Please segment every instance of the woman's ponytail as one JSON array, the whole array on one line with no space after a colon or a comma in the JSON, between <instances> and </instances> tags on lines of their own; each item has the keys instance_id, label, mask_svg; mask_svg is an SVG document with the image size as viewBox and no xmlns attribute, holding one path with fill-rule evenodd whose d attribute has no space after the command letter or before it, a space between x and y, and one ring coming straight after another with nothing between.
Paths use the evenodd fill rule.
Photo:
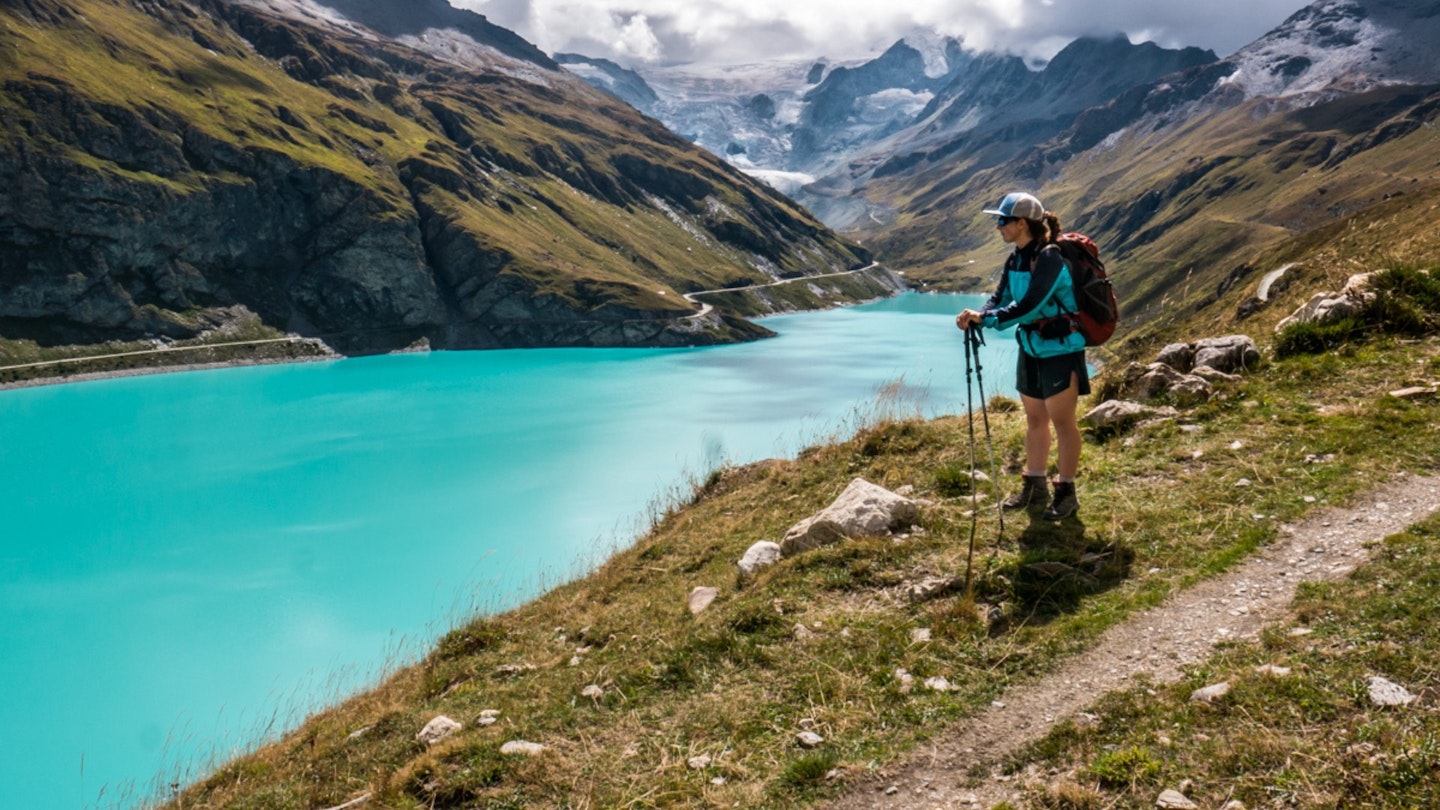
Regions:
<instances>
[{"instance_id":1,"label":"woman's ponytail","mask_svg":"<svg viewBox=\"0 0 1440 810\"><path fill-rule=\"evenodd\" d=\"M1063 232L1057 215L1047 210L1044 215L1044 224L1047 230L1047 234L1044 242L1047 244L1056 242Z\"/></svg>"}]
</instances>

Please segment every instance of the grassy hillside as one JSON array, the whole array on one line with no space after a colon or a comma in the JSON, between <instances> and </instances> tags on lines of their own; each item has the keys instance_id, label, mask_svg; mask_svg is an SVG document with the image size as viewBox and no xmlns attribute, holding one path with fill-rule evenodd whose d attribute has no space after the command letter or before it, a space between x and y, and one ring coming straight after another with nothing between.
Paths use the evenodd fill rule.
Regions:
<instances>
[{"instance_id":1,"label":"grassy hillside","mask_svg":"<svg viewBox=\"0 0 1440 810\"><path fill-rule=\"evenodd\" d=\"M46 348L156 338L193 339L242 305L270 327L365 350L401 348L423 337L434 346L624 345L732 340L764 334L760 328L722 319L672 327L666 324L694 312L683 292L828 273L868 265L868 253L840 239L798 206L664 130L658 123L561 72L503 61L493 67L460 67L390 41L319 29L221 0L132 2L28 0L0 9L0 363ZM862 284L816 283L840 301L883 294L891 286L871 280Z\"/></svg>"},{"instance_id":2,"label":"grassy hillside","mask_svg":"<svg viewBox=\"0 0 1440 810\"><path fill-rule=\"evenodd\" d=\"M1339 505L1394 473L1440 468L1440 400L1387 397L1394 388L1440 381L1440 334L1419 339L1378 334L1327 353L1269 360L1199 408L1110 440L1088 437L1083 464L1080 520L1056 525L1012 517L1001 533L989 508L979 516L973 587L956 582L923 600L909 598L911 586L964 574L971 536L968 423L962 416L919 422L879 411L871 427L791 459L720 471L695 486L693 498L657 517L653 530L586 577L505 614L481 617L448 633L425 659L193 786L174 807L331 807L369 793L369 806L400 808L599 807L804 807L874 770L1093 642L1100 632L1182 587L1231 567L1274 539L1280 526L1318 505ZM1435 715L1428 711L1364 734L1365 750L1394 767L1358 768L1353 750L1324 744L1325 735L1365 725L1346 689L1373 656L1403 654L1374 642L1375 627L1404 640L1403 667L1423 681L1440 661L1428 588L1432 525L1393 542L1383 561L1346 584L1308 590L1300 607L1329 641L1309 653L1267 636L1268 655L1283 650L1325 672L1312 693L1247 694L1240 706L1250 732L1217 755L1218 733L1173 691L1107 697L1101 730L1083 733L1067 726L1026 756L1074 773L1067 788L1034 796L1033 808L1146 807L1159 785L1182 772L1233 788L1246 806L1333 807L1335 779L1362 807L1424 807L1433 796ZM790 525L822 509L857 475L892 489L909 486L927 502L919 529L904 536L856 540L786 559L745 582L734 563L758 539L778 540ZM1340 237L1290 244L1290 260L1333 270L1382 260L1364 240ZM1023 419L999 400L989 413L1007 483L1020 462ZM430 748L415 740L420 728L441 713L464 724L463 730ZM1352 230L1400 228L1395 209L1383 207L1355 220ZM1235 647L1194 678L1247 665L1260 652ZM686 594L701 585L718 588L717 602L696 617L685 609ZM501 754L501 745L519 739L548 747L536 757ZM1305 757L1283 759L1275 735L1293 735ZM1246 294L1232 287L1212 306L1231 311ZM816 731L825 741L811 750L795 742L800 730ZM918 684L942 676L958 688L942 693ZM1154 730L1175 725L1166 748L1158 748ZM1230 765L1253 774L1226 782Z\"/></svg>"}]
</instances>

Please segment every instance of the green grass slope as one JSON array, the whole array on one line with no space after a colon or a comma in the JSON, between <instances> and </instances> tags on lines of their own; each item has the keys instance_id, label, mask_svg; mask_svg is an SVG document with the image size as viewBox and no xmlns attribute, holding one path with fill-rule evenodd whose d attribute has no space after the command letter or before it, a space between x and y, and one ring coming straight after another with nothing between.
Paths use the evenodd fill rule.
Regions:
<instances>
[{"instance_id":1,"label":"green grass slope","mask_svg":"<svg viewBox=\"0 0 1440 810\"><path fill-rule=\"evenodd\" d=\"M1440 307L1430 309L1428 335L1372 333L1324 353L1268 359L1206 404L1116 439L1086 438L1079 521L1057 525L1012 518L1002 535L988 509L980 517L972 588L956 583L921 601L908 596L913 585L963 574L970 559L969 425L962 416L919 422L878 411L870 427L791 459L718 472L655 520L654 529L590 574L505 614L481 617L447 634L427 657L186 790L172 806L190 808L332 807L368 794L367 805L396 808L607 807L805 807L841 789L1090 644L1102 631L1195 581L1228 569L1274 539L1280 526L1318 505L1338 505L1397 472L1440 469L1440 398L1398 399L1386 391L1440 382ZM1105 698L1103 725L1083 733L1067 725L1013 764L1057 767L1072 776L1025 806L1034 808L1143 807L1154 803L1153 787L1184 773L1251 806L1328 807L1341 795L1358 807L1417 807L1433 799L1434 712L1370 722L1352 698L1356 675L1379 655L1424 683L1440 659L1429 596L1431 524L1393 541L1383 559L1344 584L1305 591L1298 606L1326 641L1310 652L1275 634L1257 648L1235 647L1194 673L1194 682L1280 654L1324 673L1299 691L1246 691L1223 733L1182 698L1186 687ZM735 561L758 539L778 540L789 526L823 508L856 476L892 489L909 486L927 502L919 529L904 536L855 540L785 559L749 581L736 576ZM1277 249L1306 266L1375 262L1368 240L1306 237ZM990 414L997 453L1010 478L1022 459L1023 417L998 401ZM433 747L415 740L424 724L443 713L465 727ZM1400 228L1407 220L1381 205L1348 230ZM698 585L718 588L716 603L696 617L685 610L686 595ZM547 747L535 757L502 753L502 745L520 739ZM1343 735L1385 767L1359 767L1360 750L1326 744ZM1211 306L1234 309L1248 293L1235 286ZM935 692L917 684L942 676L958 688ZM824 738L816 749L796 744L802 729ZM1403 651L1378 643L1375 627L1394 634ZM1277 756L1291 738L1303 757Z\"/></svg>"}]
</instances>

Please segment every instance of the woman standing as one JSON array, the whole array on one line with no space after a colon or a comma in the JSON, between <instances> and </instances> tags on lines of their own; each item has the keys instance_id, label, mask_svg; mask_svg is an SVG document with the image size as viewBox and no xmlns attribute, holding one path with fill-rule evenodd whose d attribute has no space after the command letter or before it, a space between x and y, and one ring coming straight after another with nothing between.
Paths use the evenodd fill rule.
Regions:
<instances>
[{"instance_id":1,"label":"woman standing","mask_svg":"<svg viewBox=\"0 0 1440 810\"><path fill-rule=\"evenodd\" d=\"M979 326L1002 330L1017 326L1019 349L1017 384L1026 417L1025 464L1021 490L1001 504L1006 509L1037 508L1048 503L1042 516L1046 520L1064 520L1079 511L1075 488L1082 442L1077 420L1078 397L1090 393L1082 335L1074 330L1067 314L1078 311L1070 272L1055 242L1061 233L1059 220L1033 195L1018 192L1006 195L996 208L983 211L994 216L1003 240L1016 248L1006 261L997 289L980 311L966 309L956 317L957 326L963 330ZM1046 480L1053 428L1057 454L1053 499Z\"/></svg>"}]
</instances>

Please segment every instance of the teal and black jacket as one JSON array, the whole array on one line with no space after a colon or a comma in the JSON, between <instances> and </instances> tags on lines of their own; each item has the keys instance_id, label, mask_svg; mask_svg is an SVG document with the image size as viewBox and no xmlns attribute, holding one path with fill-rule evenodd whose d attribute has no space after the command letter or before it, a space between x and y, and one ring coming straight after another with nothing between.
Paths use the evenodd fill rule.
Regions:
<instances>
[{"instance_id":1,"label":"teal and black jacket","mask_svg":"<svg viewBox=\"0 0 1440 810\"><path fill-rule=\"evenodd\" d=\"M1023 354L1038 358L1051 357L1083 351L1085 347L1084 335L1071 329L1068 318L1061 317L1078 311L1071 275L1058 247L1031 242L1023 248L1016 249L1007 260L997 290L980 310L983 326L1000 330L1018 327L1017 340Z\"/></svg>"}]
</instances>

